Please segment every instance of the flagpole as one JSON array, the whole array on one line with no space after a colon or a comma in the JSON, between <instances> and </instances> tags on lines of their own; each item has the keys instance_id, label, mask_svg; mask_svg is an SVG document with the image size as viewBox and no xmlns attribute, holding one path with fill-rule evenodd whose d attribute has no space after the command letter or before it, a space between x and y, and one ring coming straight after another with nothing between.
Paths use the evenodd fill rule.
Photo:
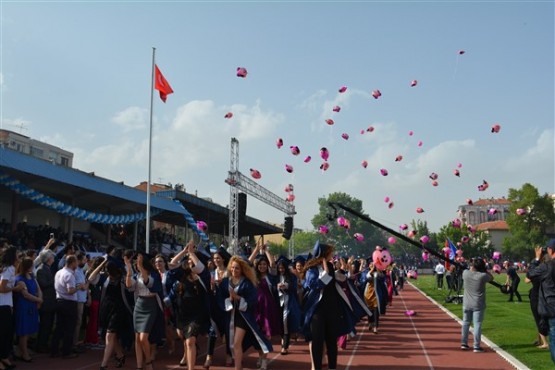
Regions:
<instances>
[{"instance_id":1,"label":"flagpole","mask_svg":"<svg viewBox=\"0 0 555 370\"><path fill-rule=\"evenodd\" d=\"M151 90L150 113L149 136L148 168L147 193L146 217L145 226L146 230L145 241L146 249L146 253L150 253L150 216L151 194L151 172L152 140L153 116L154 85L155 65L155 47L153 47L152 54L152 72L150 90Z\"/></svg>"}]
</instances>

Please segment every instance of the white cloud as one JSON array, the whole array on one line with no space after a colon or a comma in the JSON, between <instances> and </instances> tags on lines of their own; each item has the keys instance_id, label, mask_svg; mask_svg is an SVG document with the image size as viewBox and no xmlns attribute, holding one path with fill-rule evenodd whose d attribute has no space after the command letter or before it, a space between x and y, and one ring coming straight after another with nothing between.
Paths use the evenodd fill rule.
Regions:
<instances>
[{"instance_id":1,"label":"white cloud","mask_svg":"<svg viewBox=\"0 0 555 370\"><path fill-rule=\"evenodd\" d=\"M130 107L118 113L110 120L123 128L124 132L127 132L135 130L139 130L147 127L149 118L149 111L146 109L138 107Z\"/></svg>"}]
</instances>

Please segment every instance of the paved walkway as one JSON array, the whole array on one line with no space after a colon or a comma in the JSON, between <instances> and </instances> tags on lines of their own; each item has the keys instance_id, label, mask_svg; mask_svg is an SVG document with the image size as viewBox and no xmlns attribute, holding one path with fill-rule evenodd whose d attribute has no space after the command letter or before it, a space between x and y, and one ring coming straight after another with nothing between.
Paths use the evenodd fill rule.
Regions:
<instances>
[{"instance_id":1,"label":"paved walkway","mask_svg":"<svg viewBox=\"0 0 555 370\"><path fill-rule=\"evenodd\" d=\"M379 334L370 333L365 322L358 325L358 335L350 340L346 350L340 350L338 361L338 370L364 370L368 369L393 370L454 370L477 369L499 370L526 369L528 368L499 349L485 338L483 340L484 353L476 353L460 350L460 333L461 327L458 319L437 305L414 287L409 284L394 300L386 315L381 318ZM101 350L90 350L73 360L51 359L46 355L37 355L34 362L30 364L19 362L16 370L39 369L62 369L81 370L98 369L102 355ZM289 356L279 355L280 346L278 337L274 342L274 352L269 355L269 370L310 370L310 359L307 345L302 341L292 343ZM165 350L161 350L155 362L154 370L186 369L178 365L182 351L169 355ZM224 365L224 347L220 344L217 348L216 355L212 370L229 370ZM256 369L257 352L250 351L244 361L244 369ZM200 338L201 354L194 369L201 369L204 362L205 338ZM134 353L127 356L127 362L123 369L135 369ZM417 315L410 317L405 315L406 310L415 310ZM108 368L115 369L113 362Z\"/></svg>"}]
</instances>

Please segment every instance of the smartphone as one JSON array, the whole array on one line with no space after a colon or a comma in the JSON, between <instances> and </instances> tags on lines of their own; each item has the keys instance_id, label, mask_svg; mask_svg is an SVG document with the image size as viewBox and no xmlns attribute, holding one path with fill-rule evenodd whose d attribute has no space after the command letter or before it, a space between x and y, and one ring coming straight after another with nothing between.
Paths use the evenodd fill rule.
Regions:
<instances>
[{"instance_id":1,"label":"smartphone","mask_svg":"<svg viewBox=\"0 0 555 370\"><path fill-rule=\"evenodd\" d=\"M55 237L54 234L55 233L50 233L50 237L51 239Z\"/></svg>"}]
</instances>

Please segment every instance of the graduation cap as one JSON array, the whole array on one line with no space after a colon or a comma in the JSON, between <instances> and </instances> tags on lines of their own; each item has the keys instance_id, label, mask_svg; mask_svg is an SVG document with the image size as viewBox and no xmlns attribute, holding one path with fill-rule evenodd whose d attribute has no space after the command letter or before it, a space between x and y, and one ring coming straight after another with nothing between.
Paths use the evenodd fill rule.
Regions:
<instances>
[{"instance_id":1,"label":"graduation cap","mask_svg":"<svg viewBox=\"0 0 555 370\"><path fill-rule=\"evenodd\" d=\"M315 259L316 258L322 257L322 255L324 252L324 245L319 242L321 241L317 240L313 249L313 254Z\"/></svg>"},{"instance_id":2,"label":"graduation cap","mask_svg":"<svg viewBox=\"0 0 555 370\"><path fill-rule=\"evenodd\" d=\"M290 266L292 262L291 260L286 257L282 255L280 255L276 262L276 265L282 264L286 267Z\"/></svg>"},{"instance_id":3,"label":"graduation cap","mask_svg":"<svg viewBox=\"0 0 555 370\"><path fill-rule=\"evenodd\" d=\"M225 248L220 246L217 250L216 253L221 256L224 261L224 264L227 265L232 257L230 253L229 254Z\"/></svg>"},{"instance_id":4,"label":"graduation cap","mask_svg":"<svg viewBox=\"0 0 555 370\"><path fill-rule=\"evenodd\" d=\"M303 256L299 255L294 258L293 263L295 263L295 264L299 262L303 265L306 263L306 259Z\"/></svg>"}]
</instances>

